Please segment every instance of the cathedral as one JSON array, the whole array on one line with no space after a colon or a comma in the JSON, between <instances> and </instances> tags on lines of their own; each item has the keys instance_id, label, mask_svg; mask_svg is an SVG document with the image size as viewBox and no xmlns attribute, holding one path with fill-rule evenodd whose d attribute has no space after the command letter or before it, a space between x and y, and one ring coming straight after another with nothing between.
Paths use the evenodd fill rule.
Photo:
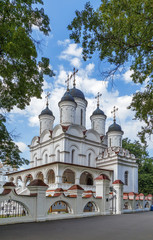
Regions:
<instances>
[{"instance_id":1,"label":"cathedral","mask_svg":"<svg viewBox=\"0 0 153 240\"><path fill-rule=\"evenodd\" d=\"M138 166L136 162L135 156L128 151L122 148L122 137L124 133L120 125L116 123L116 113L117 109L115 106L112 112L114 115L114 119L108 129L105 129L105 126L107 117L101 107L99 102L100 94L97 95L97 107L91 116L86 116L86 110L88 106L88 103L83 92L76 87L76 72L75 68L72 76L67 79L67 89L58 104L60 117L60 122L55 127L54 124L55 117L49 106L48 100L49 94L47 95L46 108L39 114L40 130L40 134L32 139L30 146L29 146L31 155L30 160L30 168L21 171L9 173L8 176L10 182L14 182L18 194L28 195L29 193L27 186L32 180L39 179L49 186L46 192L46 196L51 196L55 189L62 189L65 191L74 185L78 185L83 188L86 192L90 191L95 192L96 189L95 182L100 176L104 176L110 180L110 186L114 186L111 184L116 180L121 180L123 184L123 192L128 193L132 192L138 194ZM86 118L90 118L91 122L91 128L86 130ZM69 88L69 81L73 76L73 88ZM113 187L110 187L110 191L113 191Z\"/></svg>"}]
</instances>

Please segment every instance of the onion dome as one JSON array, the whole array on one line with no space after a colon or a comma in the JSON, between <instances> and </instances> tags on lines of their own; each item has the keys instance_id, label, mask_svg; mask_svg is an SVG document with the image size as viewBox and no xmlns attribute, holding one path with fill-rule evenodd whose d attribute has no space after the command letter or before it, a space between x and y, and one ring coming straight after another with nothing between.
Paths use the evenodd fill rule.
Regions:
<instances>
[{"instance_id":1,"label":"onion dome","mask_svg":"<svg viewBox=\"0 0 153 240\"><path fill-rule=\"evenodd\" d=\"M63 97L62 97L60 102L66 101L70 101L75 102L74 98L73 97L70 93L69 91L66 91Z\"/></svg>"},{"instance_id":2,"label":"onion dome","mask_svg":"<svg viewBox=\"0 0 153 240\"><path fill-rule=\"evenodd\" d=\"M44 110L43 109L40 115L38 116L47 115L53 116L53 115L52 111L48 108L48 104Z\"/></svg>"},{"instance_id":3,"label":"onion dome","mask_svg":"<svg viewBox=\"0 0 153 240\"><path fill-rule=\"evenodd\" d=\"M103 111L98 107L100 106L97 106L97 108L93 113L92 115L105 115Z\"/></svg>"},{"instance_id":4,"label":"onion dome","mask_svg":"<svg viewBox=\"0 0 153 240\"><path fill-rule=\"evenodd\" d=\"M122 131L121 126L117 124L116 124L115 120L113 124L109 126L108 131L108 132L117 131Z\"/></svg>"},{"instance_id":5,"label":"onion dome","mask_svg":"<svg viewBox=\"0 0 153 240\"><path fill-rule=\"evenodd\" d=\"M82 91L74 87L71 89L70 88L70 92L71 96L79 98L85 100L85 97Z\"/></svg>"}]
</instances>

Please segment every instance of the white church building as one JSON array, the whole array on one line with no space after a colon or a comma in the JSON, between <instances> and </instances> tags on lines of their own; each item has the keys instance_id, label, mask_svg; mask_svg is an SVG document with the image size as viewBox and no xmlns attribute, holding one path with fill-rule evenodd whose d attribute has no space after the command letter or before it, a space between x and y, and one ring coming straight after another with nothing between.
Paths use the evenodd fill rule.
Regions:
<instances>
[{"instance_id":1,"label":"white church building","mask_svg":"<svg viewBox=\"0 0 153 240\"><path fill-rule=\"evenodd\" d=\"M88 104L83 92L76 88L75 73L76 73L74 69L73 78L73 88L69 89L69 78L67 82L67 89L65 93L58 104L60 117L60 123L54 127L54 114L49 107L48 98L47 99L46 108L39 114L40 128L40 135L33 138L30 147L31 156L29 169L24 170L8 174L9 180L14 182L17 187L17 192L21 194L28 194L29 190L25 187L34 179L42 179L49 187L46 194L49 195L56 189L61 188L65 191L75 184L80 186L86 191L91 191L95 192L95 179L103 174L110 179L110 186L116 180L121 180L124 184L123 190L127 193L131 192L138 193L138 166L136 162L135 156L122 148L122 140L123 132L121 126L116 123L115 111L117 110L114 106L114 119L112 124L106 132L105 128L107 115L100 109L99 102L100 95L98 92L97 101L97 107L91 116L86 116L86 111ZM91 122L91 128L86 130L86 118L90 118Z\"/></svg>"},{"instance_id":2,"label":"white church building","mask_svg":"<svg viewBox=\"0 0 153 240\"><path fill-rule=\"evenodd\" d=\"M97 95L97 107L91 116L86 116L86 110L88 104L83 92L76 88L75 79L76 72L74 69L73 78L74 76L73 88L69 89L69 77L67 83L67 90L58 104L60 117L60 123L54 126L54 114L49 107L48 99L49 95L48 93L46 107L39 115L40 129L40 134L32 139L30 146L31 157L30 160L30 168L20 171L15 171L7 174L8 178L8 182L4 184L2 194L0 194L0 224L23 222L43 221L57 219L82 217L111 214L120 214L126 212L149 211L152 203L152 194L145 196L142 193L138 194L138 166L134 155L122 148L122 141L123 131L120 125L116 124L116 110L115 106L112 112L114 115L113 123L109 127L107 131L105 130L106 116L104 112L100 107L99 100L100 94ZM91 129L86 129L86 118L90 118L91 122Z\"/></svg>"}]
</instances>

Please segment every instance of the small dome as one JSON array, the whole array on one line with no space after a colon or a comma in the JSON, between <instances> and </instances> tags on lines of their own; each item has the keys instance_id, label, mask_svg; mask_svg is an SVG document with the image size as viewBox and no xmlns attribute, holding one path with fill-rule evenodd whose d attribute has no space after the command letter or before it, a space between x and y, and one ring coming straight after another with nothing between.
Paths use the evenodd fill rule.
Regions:
<instances>
[{"instance_id":1,"label":"small dome","mask_svg":"<svg viewBox=\"0 0 153 240\"><path fill-rule=\"evenodd\" d=\"M61 103L63 101L70 101L75 102L74 98L73 97L70 93L69 91L66 91L64 95L61 99Z\"/></svg>"},{"instance_id":2,"label":"small dome","mask_svg":"<svg viewBox=\"0 0 153 240\"><path fill-rule=\"evenodd\" d=\"M98 107L97 108L93 113L92 115L105 115L103 111Z\"/></svg>"},{"instance_id":3,"label":"small dome","mask_svg":"<svg viewBox=\"0 0 153 240\"><path fill-rule=\"evenodd\" d=\"M39 116L44 115L48 115L53 116L53 115L52 111L48 108L48 105L41 113Z\"/></svg>"},{"instance_id":4,"label":"small dome","mask_svg":"<svg viewBox=\"0 0 153 240\"><path fill-rule=\"evenodd\" d=\"M117 124L116 123L115 121L113 124L109 126L108 131L108 132L117 131L122 131L121 126Z\"/></svg>"},{"instance_id":5,"label":"small dome","mask_svg":"<svg viewBox=\"0 0 153 240\"><path fill-rule=\"evenodd\" d=\"M85 97L82 91L74 87L71 89L70 90L70 94L74 97L80 98L84 100L85 100Z\"/></svg>"}]
</instances>

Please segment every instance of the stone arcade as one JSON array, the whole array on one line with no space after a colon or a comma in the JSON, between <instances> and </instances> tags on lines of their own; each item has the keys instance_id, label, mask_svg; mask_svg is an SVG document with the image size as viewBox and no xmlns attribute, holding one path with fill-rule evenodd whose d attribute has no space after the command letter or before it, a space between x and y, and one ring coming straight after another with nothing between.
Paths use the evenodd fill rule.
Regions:
<instances>
[{"instance_id":1,"label":"stone arcade","mask_svg":"<svg viewBox=\"0 0 153 240\"><path fill-rule=\"evenodd\" d=\"M66 196L89 198L86 204L89 202L92 206L86 206L83 212L92 212L92 209L100 209L99 213L104 214L117 213L121 213L124 208L134 210L138 205L130 205L128 201L133 200L137 197L138 200L143 200L143 204L139 204L139 209L144 207L144 200L152 201L152 197L144 199L144 196L138 196L138 166L136 162L135 156L131 154L126 150L122 148L122 140L123 132L120 125L116 123L115 113L117 110L114 106L114 119L112 125L105 131L106 114L100 108L99 100L100 94L97 95L97 107L90 117L91 123L91 129L86 129L86 109L88 104L83 92L76 88L75 71L74 72L73 88L69 89L69 76L67 82L67 90L58 104L60 116L60 123L54 127L54 122L55 118L52 112L49 108L48 99L48 94L47 99L46 108L39 114L40 128L40 135L33 138L30 147L31 157L29 169L8 174L9 180L16 185L16 193L22 198L33 194L30 185L37 179L44 181L46 196L50 201L61 193L65 196L62 202L66 202ZM99 202L98 198L102 198L102 206L98 207ZM77 214L81 213L78 201ZM51 209L53 210L55 206L52 205ZM34 195L37 192L35 187ZM148 202L149 206L151 202Z\"/></svg>"}]
</instances>

